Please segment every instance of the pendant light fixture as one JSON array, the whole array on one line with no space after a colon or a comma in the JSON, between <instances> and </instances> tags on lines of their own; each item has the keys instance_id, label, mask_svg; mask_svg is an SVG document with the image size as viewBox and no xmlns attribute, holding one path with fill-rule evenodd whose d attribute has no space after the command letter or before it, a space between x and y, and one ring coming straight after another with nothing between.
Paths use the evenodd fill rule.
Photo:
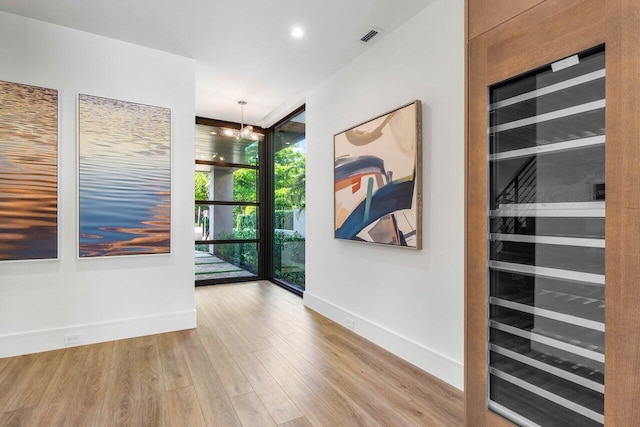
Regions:
<instances>
[{"instance_id":1,"label":"pendant light fixture","mask_svg":"<svg viewBox=\"0 0 640 427\"><path fill-rule=\"evenodd\" d=\"M235 129L223 128L223 134L230 137L234 137L238 141L246 140L251 141L258 141L263 134L253 132L253 126L249 125L244 126L244 106L248 103L244 100L240 100L236 102L241 106L241 115L240 128L239 130Z\"/></svg>"},{"instance_id":2,"label":"pendant light fixture","mask_svg":"<svg viewBox=\"0 0 640 427\"><path fill-rule=\"evenodd\" d=\"M241 107L241 115L240 130L236 138L238 141L244 139L250 139L251 136L253 132L253 127L250 125L244 126L244 120L243 113L244 107L247 103L247 102L243 100L239 100L238 103Z\"/></svg>"}]
</instances>

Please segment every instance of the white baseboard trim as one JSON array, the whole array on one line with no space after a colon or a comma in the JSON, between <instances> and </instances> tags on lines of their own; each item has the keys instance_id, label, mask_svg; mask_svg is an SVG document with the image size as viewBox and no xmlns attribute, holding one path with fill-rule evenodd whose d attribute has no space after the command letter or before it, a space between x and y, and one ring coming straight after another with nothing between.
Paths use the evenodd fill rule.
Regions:
<instances>
[{"instance_id":1,"label":"white baseboard trim","mask_svg":"<svg viewBox=\"0 0 640 427\"><path fill-rule=\"evenodd\" d=\"M0 336L0 358L8 357L77 346L168 332L195 328L197 324L196 309L193 310L109 321L105 322L84 324L19 333ZM65 345L65 336L70 335L80 334L78 342L70 345Z\"/></svg>"},{"instance_id":2,"label":"white baseboard trim","mask_svg":"<svg viewBox=\"0 0 640 427\"><path fill-rule=\"evenodd\" d=\"M464 386L464 371L463 364L447 357L375 323L350 312L334 304L305 291L303 301L305 306L317 312L343 326L349 328L345 321L347 317L354 320L354 332L370 341L391 352L401 358L461 390Z\"/></svg>"}]
</instances>

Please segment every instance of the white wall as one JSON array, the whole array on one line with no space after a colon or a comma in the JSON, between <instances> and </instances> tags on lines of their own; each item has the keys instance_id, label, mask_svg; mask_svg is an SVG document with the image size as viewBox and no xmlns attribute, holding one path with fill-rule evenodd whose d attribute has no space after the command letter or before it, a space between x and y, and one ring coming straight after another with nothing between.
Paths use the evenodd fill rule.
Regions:
<instances>
[{"instance_id":1,"label":"white wall","mask_svg":"<svg viewBox=\"0 0 640 427\"><path fill-rule=\"evenodd\" d=\"M304 301L307 306L346 326L348 317L353 319L356 332L459 388L463 388L463 351L464 187L464 1L437 0L403 26L379 41L369 50L309 94L306 100L307 128L307 275ZM355 125L416 99L423 101L423 174L424 179L423 216L423 250L417 251L333 239L333 135Z\"/></svg>"},{"instance_id":2,"label":"white wall","mask_svg":"<svg viewBox=\"0 0 640 427\"><path fill-rule=\"evenodd\" d=\"M193 279L193 233L192 222L193 188L194 119L195 113L194 64L192 60L110 39L0 12L0 80L54 88L59 91L59 215L60 261L0 262L0 357L63 347L63 335L82 332L82 343L88 343L195 327L196 322ZM76 98L78 93L88 94L172 108L172 254L77 260L76 237Z\"/></svg>"}]
</instances>

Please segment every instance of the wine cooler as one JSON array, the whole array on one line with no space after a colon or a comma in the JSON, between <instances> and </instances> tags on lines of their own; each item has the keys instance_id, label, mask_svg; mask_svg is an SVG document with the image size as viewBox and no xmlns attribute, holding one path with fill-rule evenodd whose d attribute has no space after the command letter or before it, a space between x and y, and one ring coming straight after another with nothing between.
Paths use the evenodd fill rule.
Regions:
<instances>
[{"instance_id":1,"label":"wine cooler","mask_svg":"<svg viewBox=\"0 0 640 427\"><path fill-rule=\"evenodd\" d=\"M601 47L577 54L489 88L488 225L488 405L489 409L519 425L528 426L600 426L604 424L605 242L605 50Z\"/></svg>"}]
</instances>

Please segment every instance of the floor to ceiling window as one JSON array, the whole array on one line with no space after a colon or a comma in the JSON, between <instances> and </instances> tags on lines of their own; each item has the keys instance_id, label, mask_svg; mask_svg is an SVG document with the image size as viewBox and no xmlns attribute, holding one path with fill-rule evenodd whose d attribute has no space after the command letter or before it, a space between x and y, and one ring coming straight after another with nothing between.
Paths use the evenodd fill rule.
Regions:
<instances>
[{"instance_id":1,"label":"floor to ceiling window","mask_svg":"<svg viewBox=\"0 0 640 427\"><path fill-rule=\"evenodd\" d=\"M196 284L210 284L231 281L251 280L261 276L262 267L260 245L260 179L259 162L265 139L264 131L256 130L249 135L239 135L237 124L199 118L196 121L196 153L194 181L195 205L194 216L195 264L195 276Z\"/></svg>"},{"instance_id":2,"label":"floor to ceiling window","mask_svg":"<svg viewBox=\"0 0 640 427\"><path fill-rule=\"evenodd\" d=\"M273 279L282 284L298 292L305 291L305 190L306 150L305 112L303 106L274 126L272 136L273 170L273 218L272 267Z\"/></svg>"},{"instance_id":3,"label":"floor to ceiling window","mask_svg":"<svg viewBox=\"0 0 640 427\"><path fill-rule=\"evenodd\" d=\"M194 211L195 279L197 285L222 283L260 279L269 279L298 293L305 291L305 190L306 150L304 105L267 130L257 128L249 135L239 135L239 124L203 118L196 118L196 154L194 180L195 207Z\"/></svg>"}]
</instances>

